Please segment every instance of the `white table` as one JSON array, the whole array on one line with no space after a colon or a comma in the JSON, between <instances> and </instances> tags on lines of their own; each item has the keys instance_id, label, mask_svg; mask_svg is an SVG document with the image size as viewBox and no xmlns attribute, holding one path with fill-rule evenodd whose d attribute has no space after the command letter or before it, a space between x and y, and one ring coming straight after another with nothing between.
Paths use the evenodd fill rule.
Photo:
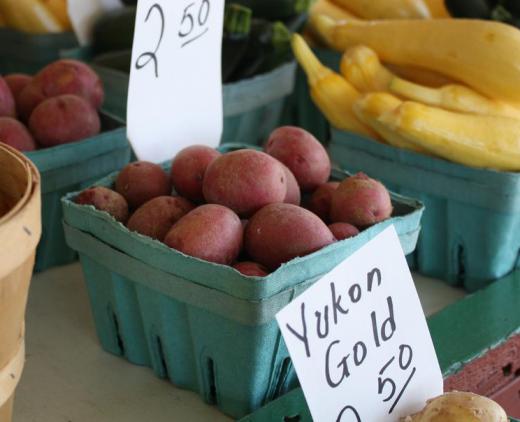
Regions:
<instances>
[{"instance_id":1,"label":"white table","mask_svg":"<svg viewBox=\"0 0 520 422\"><path fill-rule=\"evenodd\" d=\"M81 270L78 263L37 274L32 281L26 319L26 342L27 360L23 376L17 390L15 403L14 422L165 422L232 421L215 408L204 404L196 394L177 389L167 382L156 378L150 368L133 365L102 350L97 339ZM431 314L464 296L463 292L436 281L415 275L416 283L426 314Z\"/></svg>"}]
</instances>

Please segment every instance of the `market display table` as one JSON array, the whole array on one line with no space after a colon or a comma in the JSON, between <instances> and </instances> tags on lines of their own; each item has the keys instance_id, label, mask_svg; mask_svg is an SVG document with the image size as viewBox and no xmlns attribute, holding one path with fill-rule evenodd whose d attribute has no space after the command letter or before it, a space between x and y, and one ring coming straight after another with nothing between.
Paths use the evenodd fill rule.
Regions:
<instances>
[{"instance_id":1,"label":"market display table","mask_svg":"<svg viewBox=\"0 0 520 422\"><path fill-rule=\"evenodd\" d=\"M22 379L17 390L15 402L14 422L135 422L210 421L215 422L232 420L216 409L203 403L198 395L175 388L170 383L156 378L150 369L133 365L102 350L97 340L80 265L74 264L37 274L32 281L26 317L26 346L27 360ZM439 282L416 275L415 280L426 314L430 315L464 296L464 292Z\"/></svg>"}]
</instances>

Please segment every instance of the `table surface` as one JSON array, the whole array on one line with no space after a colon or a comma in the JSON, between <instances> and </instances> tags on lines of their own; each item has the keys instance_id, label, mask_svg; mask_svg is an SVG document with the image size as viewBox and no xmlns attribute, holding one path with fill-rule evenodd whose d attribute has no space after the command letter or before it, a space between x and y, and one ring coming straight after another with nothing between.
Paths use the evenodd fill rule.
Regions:
<instances>
[{"instance_id":1,"label":"table surface","mask_svg":"<svg viewBox=\"0 0 520 422\"><path fill-rule=\"evenodd\" d=\"M192 422L205 421L220 422L232 420L216 409L203 403L196 394L175 388L166 381L156 378L150 368L137 366L103 351L97 340L80 265L76 263L37 274L32 281L26 315L26 364L22 379L18 387L15 401L14 422L136 422L149 421L158 422L187 421ZM414 275L415 282L426 314L430 315L464 296L464 292L446 285L436 280Z\"/></svg>"}]
</instances>

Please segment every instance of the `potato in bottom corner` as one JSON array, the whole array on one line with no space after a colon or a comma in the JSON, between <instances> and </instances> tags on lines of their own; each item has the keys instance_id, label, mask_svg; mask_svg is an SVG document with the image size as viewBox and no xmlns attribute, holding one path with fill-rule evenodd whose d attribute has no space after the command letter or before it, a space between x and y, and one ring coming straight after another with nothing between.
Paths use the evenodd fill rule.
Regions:
<instances>
[{"instance_id":1,"label":"potato in bottom corner","mask_svg":"<svg viewBox=\"0 0 520 422\"><path fill-rule=\"evenodd\" d=\"M461 392L453 391L442 395L428 401L424 409L420 412L416 414L402 418L402 422L508 422L507 415L500 405L488 398L469 392Z\"/></svg>"}]
</instances>

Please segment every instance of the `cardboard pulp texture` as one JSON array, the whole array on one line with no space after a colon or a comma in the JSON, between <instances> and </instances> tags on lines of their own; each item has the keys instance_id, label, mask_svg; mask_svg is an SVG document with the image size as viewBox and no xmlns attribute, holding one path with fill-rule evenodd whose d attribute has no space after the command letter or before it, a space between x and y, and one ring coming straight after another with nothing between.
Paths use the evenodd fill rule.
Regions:
<instances>
[{"instance_id":1,"label":"cardboard pulp texture","mask_svg":"<svg viewBox=\"0 0 520 422\"><path fill-rule=\"evenodd\" d=\"M0 28L0 74L17 73L23 73L34 74L48 64L60 58L60 50L74 48L78 44L75 36L72 32L45 34L30 34L7 28Z\"/></svg>"},{"instance_id":2,"label":"cardboard pulp texture","mask_svg":"<svg viewBox=\"0 0 520 422\"><path fill-rule=\"evenodd\" d=\"M414 257L414 265L418 271L429 276L446 280L449 284L462 285L469 291L474 291L511 272L520 265L520 174L483 169L477 169L385 145L355 134L333 129L329 148L330 154L341 167L354 172L361 170L385 183L392 190L421 200L426 206L422 231Z\"/></svg>"},{"instance_id":3,"label":"cardboard pulp texture","mask_svg":"<svg viewBox=\"0 0 520 422\"><path fill-rule=\"evenodd\" d=\"M40 179L36 167L20 153L0 142L0 242L1 246L0 251L0 422L10 422L15 389L20 379L25 360L24 331L25 310L29 286L33 270L35 251L41 232L40 207Z\"/></svg>"},{"instance_id":4,"label":"cardboard pulp texture","mask_svg":"<svg viewBox=\"0 0 520 422\"><path fill-rule=\"evenodd\" d=\"M118 124L105 116L103 120L104 131L98 135L81 141L26 153L27 157L33 161L41 173L42 188L42 219L43 231L41 241L38 247L35 267L35 271L42 271L53 266L65 264L76 260L76 253L67 246L62 228L62 210L60 202L61 197L68 192L82 189L102 177L122 167L129 162L131 150L126 137L126 129L122 127L116 128Z\"/></svg>"},{"instance_id":5,"label":"cardboard pulp texture","mask_svg":"<svg viewBox=\"0 0 520 422\"><path fill-rule=\"evenodd\" d=\"M296 69L296 63L287 63L270 72L223 86L224 127L221 139L225 142L234 143L238 142L254 145L261 145L273 130L281 124L285 116L286 101L294 88ZM122 121L126 121L127 95L129 75L124 72L96 65L92 65L107 87L107 100L103 107L104 111ZM86 47L62 52L62 57L73 58L89 62L92 57L92 51Z\"/></svg>"},{"instance_id":6,"label":"cardboard pulp texture","mask_svg":"<svg viewBox=\"0 0 520 422\"><path fill-rule=\"evenodd\" d=\"M478 394L484 394L497 399L504 409L517 416L518 402L517 397L513 405L508 401L490 391L486 393L482 389L493 377L495 390L502 391L508 386L514 385L518 379L514 372L507 374L507 368L515 367L515 362L519 360L518 353L510 352L504 361L497 362L489 369L475 374L474 364L515 340L520 333L520 315L517 311L520 292L520 270L472 295L469 295L428 318L428 323L441 369L445 380L445 391L456 389L460 391L471 391ZM312 421L308 407L301 389L297 388L284 396L242 419L241 422L294 421L307 422ZM462 387L453 384L452 379L462 377L472 379L471 386ZM501 378L501 382L496 382L496 378ZM511 418L511 422L519 422Z\"/></svg>"},{"instance_id":7,"label":"cardboard pulp texture","mask_svg":"<svg viewBox=\"0 0 520 422\"><path fill-rule=\"evenodd\" d=\"M394 217L366 230L354 238L338 242L310 255L292 260L265 278L246 277L229 266L218 265L185 255L168 247L162 243L130 231L106 213L72 202L78 193L69 193L63 200L65 233L69 245L80 254L98 335L104 349L127 359L133 363L152 367L157 376L170 379L176 386L198 392L206 402L217 405L223 412L234 417L241 417L294 387L297 380L275 319L275 314L296 296L390 224L395 225L405 252L410 254L416 246L423 206L419 202L393 194ZM113 174L95 184L111 187L117 175ZM346 173L335 173L336 178L344 178Z\"/></svg>"}]
</instances>

